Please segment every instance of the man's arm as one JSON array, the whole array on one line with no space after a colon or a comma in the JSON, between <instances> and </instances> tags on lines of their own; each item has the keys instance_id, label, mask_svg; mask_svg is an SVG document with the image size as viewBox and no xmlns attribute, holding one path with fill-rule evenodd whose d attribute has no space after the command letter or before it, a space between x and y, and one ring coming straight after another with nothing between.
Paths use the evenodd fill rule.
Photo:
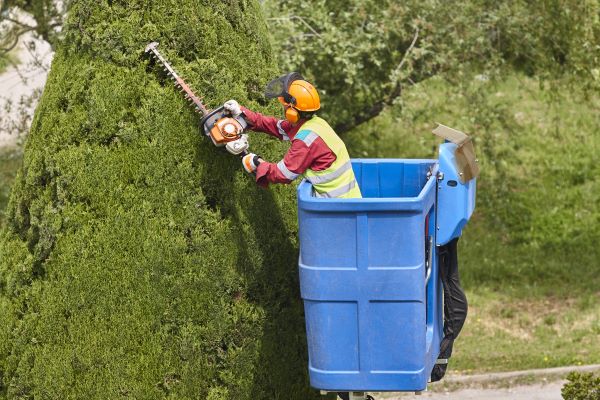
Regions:
<instances>
[{"instance_id":1,"label":"man's arm","mask_svg":"<svg viewBox=\"0 0 600 400\"><path fill-rule=\"evenodd\" d=\"M309 145L300 140L293 140L290 148L282 160L277 163L261 162L256 171L256 181L258 185L265 187L270 183L281 183L286 184L291 182L307 170L309 167L315 170L322 170L327 168L335 161L336 157L326 145L322 139L319 138Z\"/></svg>"},{"instance_id":2,"label":"man's arm","mask_svg":"<svg viewBox=\"0 0 600 400\"><path fill-rule=\"evenodd\" d=\"M241 110L245 118L252 130L259 132L263 132L273 136L281 140L290 140L290 139L287 133L291 127L291 123L285 120L281 120L274 117L265 116L257 112L254 112L242 106Z\"/></svg>"}]
</instances>

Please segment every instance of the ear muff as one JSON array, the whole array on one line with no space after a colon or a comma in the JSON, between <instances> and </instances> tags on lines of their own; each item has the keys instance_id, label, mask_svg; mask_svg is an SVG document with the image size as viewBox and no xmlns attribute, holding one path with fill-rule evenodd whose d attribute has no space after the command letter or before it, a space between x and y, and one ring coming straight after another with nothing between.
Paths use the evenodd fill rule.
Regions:
<instances>
[{"instance_id":1,"label":"ear muff","mask_svg":"<svg viewBox=\"0 0 600 400\"><path fill-rule=\"evenodd\" d=\"M287 106L285 110L285 119L292 123L296 123L299 121L300 117L299 113L296 109L291 106Z\"/></svg>"}]
</instances>

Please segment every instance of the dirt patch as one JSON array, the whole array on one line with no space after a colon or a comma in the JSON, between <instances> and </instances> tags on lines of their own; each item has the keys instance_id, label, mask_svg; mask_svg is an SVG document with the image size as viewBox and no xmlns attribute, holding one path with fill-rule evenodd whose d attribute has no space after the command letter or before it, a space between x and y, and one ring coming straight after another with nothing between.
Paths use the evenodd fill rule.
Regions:
<instances>
[{"instance_id":1,"label":"dirt patch","mask_svg":"<svg viewBox=\"0 0 600 400\"><path fill-rule=\"evenodd\" d=\"M501 298L490 301L481 306L476 302L470 305L469 312L469 318L481 327L486 334L496 334L500 332L516 339L527 341L534 340L536 329L542 329L553 330L558 337L576 330L592 330L598 323L600 316L600 294L597 294L595 304L582 306L580 298L553 298L518 300ZM575 313L578 318L572 318Z\"/></svg>"}]
</instances>

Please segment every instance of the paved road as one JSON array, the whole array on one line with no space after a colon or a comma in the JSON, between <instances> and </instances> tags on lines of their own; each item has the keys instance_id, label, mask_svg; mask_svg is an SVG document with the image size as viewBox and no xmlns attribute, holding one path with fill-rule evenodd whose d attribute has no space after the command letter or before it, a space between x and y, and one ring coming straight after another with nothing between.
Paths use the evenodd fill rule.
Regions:
<instances>
[{"instance_id":1,"label":"paved road","mask_svg":"<svg viewBox=\"0 0 600 400\"><path fill-rule=\"evenodd\" d=\"M473 375L457 375L449 374L442 382L430 384L430 391L417 395L413 393L385 393L373 394L377 400L420 400L429 399L438 400L442 399L453 400L505 400L557 400L562 399L561 390L565 382L565 378L569 372L590 373L600 373L600 364L593 365L571 366L508 372L489 373ZM523 384L530 381L532 384Z\"/></svg>"},{"instance_id":2,"label":"paved road","mask_svg":"<svg viewBox=\"0 0 600 400\"><path fill-rule=\"evenodd\" d=\"M426 392L421 395L408 394L391 396L386 395L376 396L376 400L423 400L427 399L436 400L535 400L562 400L561 389L565 381L557 381L544 384L536 384L525 386L518 386L507 388L497 388L493 389L475 388L462 389L457 391L436 393L434 392Z\"/></svg>"},{"instance_id":3,"label":"paved road","mask_svg":"<svg viewBox=\"0 0 600 400\"><path fill-rule=\"evenodd\" d=\"M14 143L17 139L14 135L10 135L5 128L8 119L18 118L19 110L14 105L19 103L22 97L30 95L36 89L40 89L45 85L47 74L53 55L49 45L44 40L34 40L31 34L25 34L21 41L18 53L18 57L20 61L17 67L10 67L0 75L0 147ZM29 50L24 44L32 41L35 43L35 50ZM32 116L36 104L32 104L26 111ZM13 104L9 113L5 113L5 107L9 102ZM39 58L40 63L35 62Z\"/></svg>"}]
</instances>

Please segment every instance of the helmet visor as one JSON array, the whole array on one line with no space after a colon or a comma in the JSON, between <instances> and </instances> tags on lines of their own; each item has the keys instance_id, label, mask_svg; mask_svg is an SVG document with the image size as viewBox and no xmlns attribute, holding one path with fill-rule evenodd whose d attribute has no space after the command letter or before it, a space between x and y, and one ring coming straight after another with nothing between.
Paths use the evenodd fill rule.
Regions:
<instances>
[{"instance_id":1,"label":"helmet visor","mask_svg":"<svg viewBox=\"0 0 600 400\"><path fill-rule=\"evenodd\" d=\"M284 75L273 80L268 83L265 90L265 98L273 98L282 97L285 101L289 102L288 99L289 95L287 91L292 82L298 80L303 80L302 75L296 72L294 72Z\"/></svg>"}]
</instances>

